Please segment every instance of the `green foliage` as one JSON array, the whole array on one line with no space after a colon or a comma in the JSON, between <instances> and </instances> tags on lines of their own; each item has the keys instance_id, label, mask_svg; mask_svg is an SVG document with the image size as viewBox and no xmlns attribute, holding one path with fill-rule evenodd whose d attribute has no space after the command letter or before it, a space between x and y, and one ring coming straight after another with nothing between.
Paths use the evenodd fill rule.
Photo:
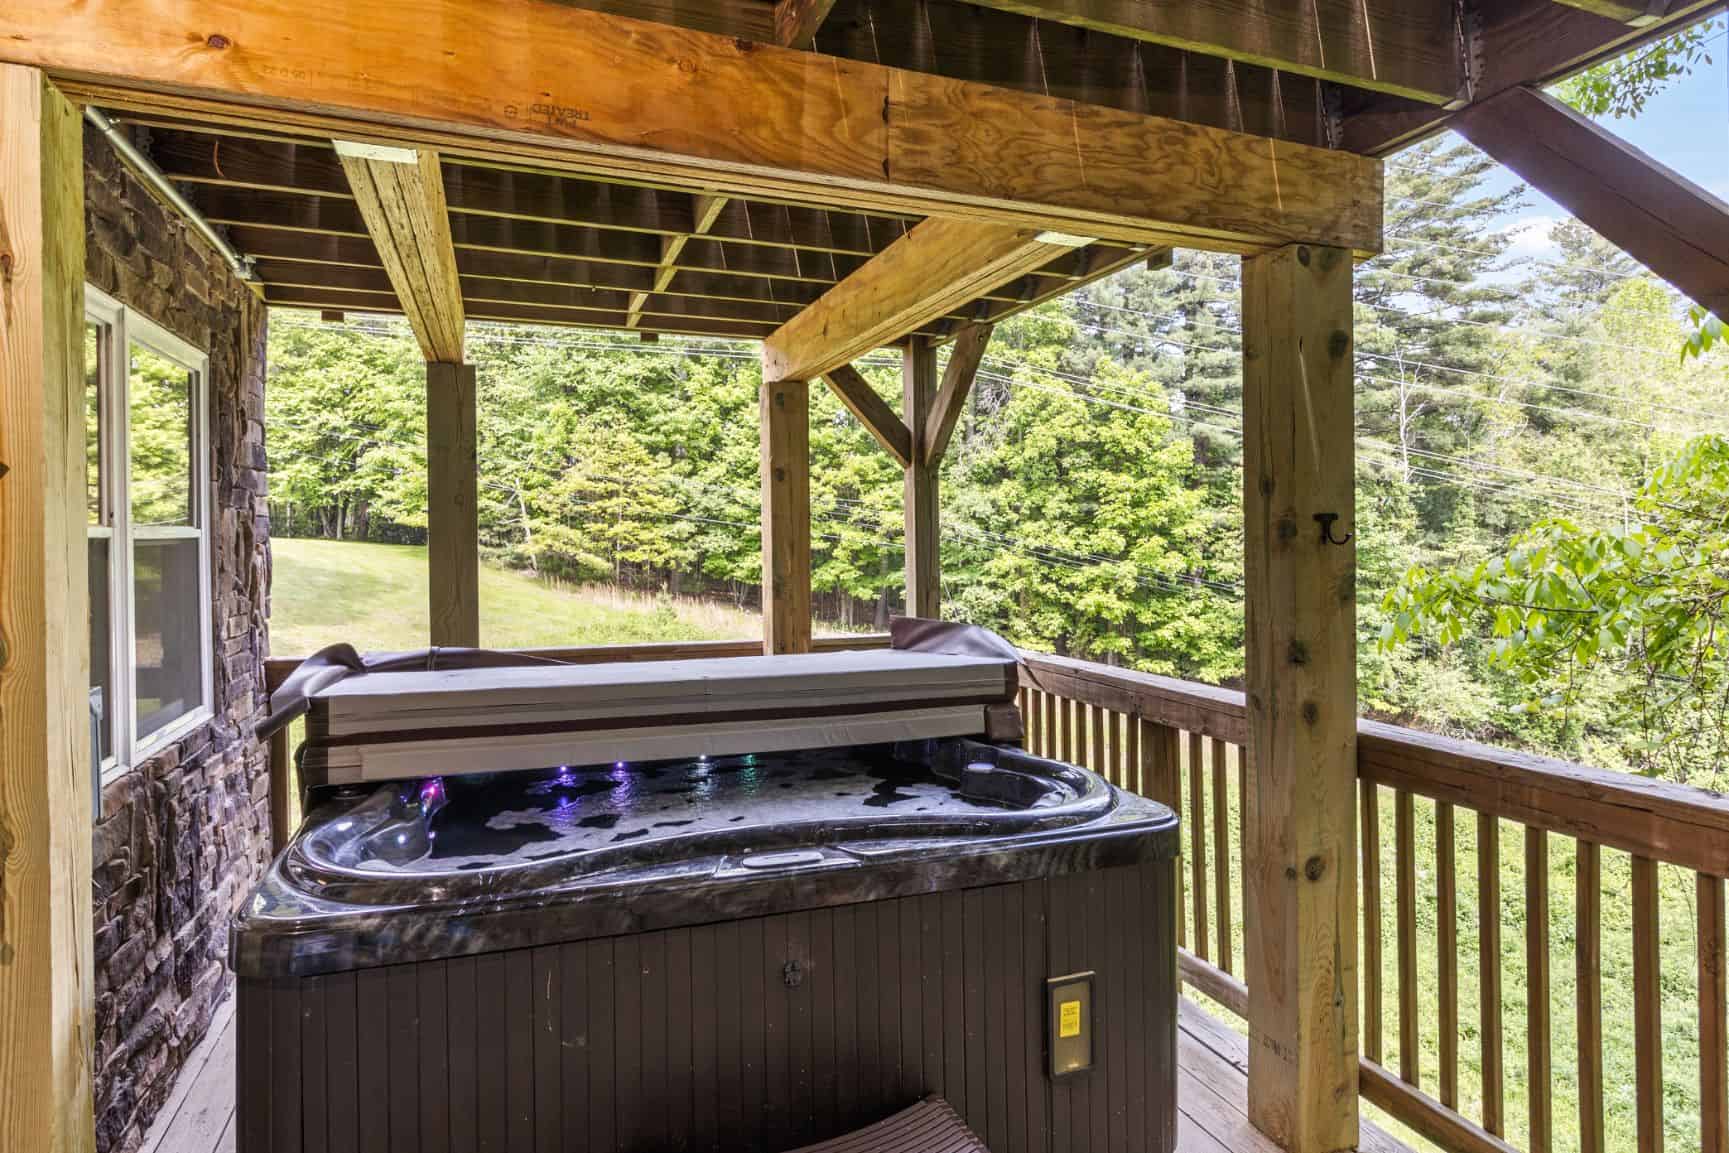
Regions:
<instances>
[{"instance_id":1,"label":"green foliage","mask_svg":"<svg viewBox=\"0 0 1729 1153\"><path fill-rule=\"evenodd\" d=\"M1561 98L1587 116L1629 118L1640 114L1648 100L1676 80L1687 75L1700 65L1711 65L1712 59L1709 53L1710 34L1722 28L1722 21L1711 19L1658 39L1628 54L1589 68L1562 83L1557 90Z\"/></svg>"},{"instance_id":2,"label":"green foliage","mask_svg":"<svg viewBox=\"0 0 1729 1153\"><path fill-rule=\"evenodd\" d=\"M1701 357L1715 345L1725 340L1725 330L1720 317L1695 304L1689 308L1688 318L1694 329L1684 340L1681 356L1683 360L1691 357L1696 359Z\"/></svg>"},{"instance_id":3,"label":"green foliage","mask_svg":"<svg viewBox=\"0 0 1729 1153\"><path fill-rule=\"evenodd\" d=\"M1668 764L1685 778L1690 767L1719 762L1729 745L1729 655L1724 628L1729 602L1729 438L1703 435L1653 472L1632 504L1636 519L1624 526L1590 528L1563 517L1545 518L1513 539L1508 549L1471 566L1435 571L1416 565L1387 596L1383 643L1390 647L1424 634L1447 646L1473 635L1489 638L1490 660L1518 676L1534 708L1571 710L1598 672L1613 676L1619 708L1597 722L1637 725L1641 767L1654 771Z\"/></svg>"}]
</instances>

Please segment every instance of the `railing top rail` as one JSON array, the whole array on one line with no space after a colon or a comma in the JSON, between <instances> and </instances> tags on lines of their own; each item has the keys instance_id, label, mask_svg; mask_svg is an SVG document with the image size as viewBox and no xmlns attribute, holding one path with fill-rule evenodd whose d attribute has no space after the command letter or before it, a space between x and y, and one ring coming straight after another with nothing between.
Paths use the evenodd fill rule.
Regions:
<instances>
[{"instance_id":1,"label":"railing top rail","mask_svg":"<svg viewBox=\"0 0 1729 1153\"><path fill-rule=\"evenodd\" d=\"M1729 797L1710 791L1362 719L1358 725L1358 773L1360 778L1525 824L1718 876L1729 876ZM1246 704L1242 692L1068 658L1026 653L1022 683L1063 697L1239 744L1247 741Z\"/></svg>"}]
</instances>

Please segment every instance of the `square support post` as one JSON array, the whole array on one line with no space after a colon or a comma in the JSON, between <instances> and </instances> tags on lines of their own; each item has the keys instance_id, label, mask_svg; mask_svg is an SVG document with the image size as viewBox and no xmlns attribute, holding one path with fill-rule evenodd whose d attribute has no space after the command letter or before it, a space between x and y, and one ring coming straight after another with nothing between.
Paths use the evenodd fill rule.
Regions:
<instances>
[{"instance_id":1,"label":"square support post","mask_svg":"<svg viewBox=\"0 0 1729 1153\"><path fill-rule=\"evenodd\" d=\"M903 411L905 425L911 433L910 462L904 471L905 609L908 615L933 618L940 616L940 565L938 476L941 460L929 454L927 423L937 389L936 352L927 337L912 335L903 352Z\"/></svg>"},{"instance_id":2,"label":"square support post","mask_svg":"<svg viewBox=\"0 0 1729 1153\"><path fill-rule=\"evenodd\" d=\"M479 562L477 492L476 372L471 364L434 362L427 364L428 561L429 571L430 642L434 645L472 647L479 645Z\"/></svg>"},{"instance_id":3,"label":"square support post","mask_svg":"<svg viewBox=\"0 0 1729 1153\"><path fill-rule=\"evenodd\" d=\"M809 477L809 407L807 381L763 381L760 394L762 507L763 593L764 650L767 654L808 652L811 647L811 557Z\"/></svg>"},{"instance_id":4,"label":"square support post","mask_svg":"<svg viewBox=\"0 0 1729 1153\"><path fill-rule=\"evenodd\" d=\"M90 721L83 366L84 194L80 111L36 70L0 64L0 1150L82 1153L93 1148L92 766Z\"/></svg>"},{"instance_id":5,"label":"square support post","mask_svg":"<svg viewBox=\"0 0 1729 1153\"><path fill-rule=\"evenodd\" d=\"M1248 741L1251 786L1248 793L1245 934L1250 1036L1249 1111L1251 1121L1291 1153L1330 1153L1355 1147L1359 1136L1358 1097L1355 621L1353 395L1351 252L1335 247L1290 246L1244 260L1242 290Z\"/></svg>"}]
</instances>

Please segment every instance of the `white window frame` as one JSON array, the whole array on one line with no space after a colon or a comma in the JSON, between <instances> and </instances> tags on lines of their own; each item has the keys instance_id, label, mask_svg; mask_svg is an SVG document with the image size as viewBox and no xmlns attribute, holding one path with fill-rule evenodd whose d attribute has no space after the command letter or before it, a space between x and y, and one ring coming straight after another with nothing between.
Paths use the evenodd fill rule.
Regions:
<instances>
[{"instance_id":1,"label":"white window frame","mask_svg":"<svg viewBox=\"0 0 1729 1153\"><path fill-rule=\"evenodd\" d=\"M112 528L89 526L90 535L109 535L110 673L115 698L108 703L114 750L100 765L103 785L127 772L214 718L213 619L211 557L214 496L209 435L208 354L94 287L85 285L85 318L103 328L101 403L105 419L99 444L107 466L101 478L102 499L110 510ZM135 597L133 571L134 539L196 536L198 540L201 699L196 707L144 738L137 736L137 661L134 635ZM130 349L135 343L186 368L191 376L190 526L155 526L135 531L131 521L129 417Z\"/></svg>"}]
</instances>

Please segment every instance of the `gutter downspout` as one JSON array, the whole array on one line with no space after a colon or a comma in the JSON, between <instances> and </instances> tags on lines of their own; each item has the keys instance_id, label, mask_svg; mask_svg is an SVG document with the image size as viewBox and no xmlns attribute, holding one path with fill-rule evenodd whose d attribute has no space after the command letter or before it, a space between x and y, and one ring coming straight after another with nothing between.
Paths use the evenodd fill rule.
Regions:
<instances>
[{"instance_id":1,"label":"gutter downspout","mask_svg":"<svg viewBox=\"0 0 1729 1153\"><path fill-rule=\"evenodd\" d=\"M238 278L249 281L254 279L251 259L234 248L173 184L161 170L115 125L103 113L93 106L85 106L84 118L100 132L123 158L190 223L192 227L218 251Z\"/></svg>"}]
</instances>

